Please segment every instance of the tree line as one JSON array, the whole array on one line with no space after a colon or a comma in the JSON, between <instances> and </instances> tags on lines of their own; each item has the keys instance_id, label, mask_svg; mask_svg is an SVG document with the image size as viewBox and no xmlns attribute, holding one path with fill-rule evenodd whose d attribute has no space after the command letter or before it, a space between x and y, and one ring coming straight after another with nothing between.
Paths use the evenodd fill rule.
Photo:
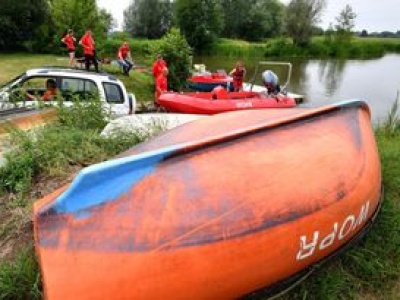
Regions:
<instances>
[{"instance_id":1,"label":"tree line","mask_svg":"<svg viewBox=\"0 0 400 300\"><path fill-rule=\"evenodd\" d=\"M326 0L292 0L286 5L277 0L175 0L132 0L129 6L124 12L124 30L133 36L147 38L160 38L172 26L178 27L184 35L190 45L196 50L201 50L210 46L219 37L238 39L253 42L259 42L269 38L284 36L291 37L295 46L309 46L312 35L325 33L318 25L322 14L327 4ZM352 33L356 16L351 6L346 5L335 20L334 30L330 30L330 34L334 31L340 41L348 40Z\"/></svg>"},{"instance_id":2,"label":"tree line","mask_svg":"<svg viewBox=\"0 0 400 300\"><path fill-rule=\"evenodd\" d=\"M113 26L113 19L110 13L103 9L99 9L95 0L22 0L18 1L10 0L0 0L0 51L16 51L23 50L35 52L48 53L56 51L61 47L61 39L66 33L69 28L73 28L77 37L82 36L86 28L91 28L95 36L101 37L105 37L107 33Z\"/></svg>"},{"instance_id":3,"label":"tree line","mask_svg":"<svg viewBox=\"0 0 400 300\"><path fill-rule=\"evenodd\" d=\"M196 50L200 50L209 46L219 37L232 38L255 42L268 38L276 37L289 32L299 20L294 20L291 25L285 22L287 15L293 14L296 8L292 5L302 6L306 14L314 14L318 17L326 0L293 0L286 6L278 0L194 0L190 1L180 0L132 0L130 5L124 12L124 21L123 28L133 36L149 38L152 32L151 38L158 38L165 34L170 26L175 26L179 28L186 38L189 44ZM308 23L308 27L313 27L317 20L304 18L303 23ZM317 4L321 6L316 8Z\"/></svg>"},{"instance_id":4,"label":"tree line","mask_svg":"<svg viewBox=\"0 0 400 300\"><path fill-rule=\"evenodd\" d=\"M322 31L318 26L322 12L326 6L326 0L292 0L286 5L277 0L132 0L129 5L124 11L123 30L133 37L153 39L159 39L173 27L179 28L189 44L196 52L209 47L220 37L239 39L254 42L263 41L264 39L285 36L292 38L294 44L298 46L306 46L310 43L312 35ZM37 52L54 52L60 50L61 38L69 28L73 28L78 39L83 34L86 28L91 28L99 48L106 36L116 25L111 15L105 10L98 7L95 0L0 0L0 51L6 51L27 50ZM353 28L356 15L348 4L337 19L335 27L336 32L347 37Z\"/></svg>"}]
</instances>

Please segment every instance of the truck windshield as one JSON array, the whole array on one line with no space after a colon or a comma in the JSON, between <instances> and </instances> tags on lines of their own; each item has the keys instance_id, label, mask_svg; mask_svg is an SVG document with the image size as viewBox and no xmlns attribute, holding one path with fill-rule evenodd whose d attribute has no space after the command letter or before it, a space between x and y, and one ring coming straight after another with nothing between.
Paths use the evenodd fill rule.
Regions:
<instances>
[{"instance_id":1,"label":"truck windshield","mask_svg":"<svg viewBox=\"0 0 400 300\"><path fill-rule=\"evenodd\" d=\"M19 82L23 80L26 75L26 73L24 73L12 79L6 83L2 85L0 85L0 91L3 91L8 89L12 86L14 82Z\"/></svg>"}]
</instances>

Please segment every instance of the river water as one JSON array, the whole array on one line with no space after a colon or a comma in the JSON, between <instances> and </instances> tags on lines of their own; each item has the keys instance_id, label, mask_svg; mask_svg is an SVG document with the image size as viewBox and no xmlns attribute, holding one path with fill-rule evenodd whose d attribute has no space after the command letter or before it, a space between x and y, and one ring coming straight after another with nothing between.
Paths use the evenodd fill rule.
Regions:
<instances>
[{"instance_id":1,"label":"river water","mask_svg":"<svg viewBox=\"0 0 400 300\"><path fill-rule=\"evenodd\" d=\"M376 124L384 120L397 97L397 94L400 89L400 55L396 54L390 54L378 59L358 60L349 60L327 59L320 60L308 59L278 59L274 61L281 61L290 62L293 67L290 82L288 86L288 91L295 93L305 95L305 101L304 106L318 106L345 100L356 99L362 100L368 103L371 109L373 122ZM229 72L234 66L237 58L231 57L200 56L194 58L194 63L201 63L205 64L207 69L211 71L223 69ZM267 59L256 59L243 59L247 72L245 80L247 81L251 79L255 73L255 67L259 60L268 60ZM286 81L287 71L284 67L269 67L277 73L280 79L281 83ZM257 74L256 79L256 83L260 84L261 74L261 69Z\"/></svg>"}]
</instances>

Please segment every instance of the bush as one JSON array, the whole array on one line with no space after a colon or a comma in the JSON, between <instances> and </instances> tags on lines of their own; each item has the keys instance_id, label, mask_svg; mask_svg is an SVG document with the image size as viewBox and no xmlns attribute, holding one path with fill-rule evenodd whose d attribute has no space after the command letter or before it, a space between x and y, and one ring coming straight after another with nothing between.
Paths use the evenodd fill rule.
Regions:
<instances>
[{"instance_id":1,"label":"bush","mask_svg":"<svg viewBox=\"0 0 400 300\"><path fill-rule=\"evenodd\" d=\"M173 28L164 36L159 47L158 52L162 54L168 65L169 70L168 81L168 87L173 90L178 91L182 90L190 73L191 62L191 58L192 50L184 37L180 32L179 29L175 29Z\"/></svg>"},{"instance_id":2,"label":"bush","mask_svg":"<svg viewBox=\"0 0 400 300\"><path fill-rule=\"evenodd\" d=\"M38 164L34 159L33 150L34 152L34 144L28 133L15 129L10 132L12 143L10 146L15 149L12 151L6 152L4 156L7 162L6 166L0 168L0 191L3 192L7 191L12 192L26 192L30 187L32 178L38 168Z\"/></svg>"},{"instance_id":3,"label":"bush","mask_svg":"<svg viewBox=\"0 0 400 300\"><path fill-rule=\"evenodd\" d=\"M289 56L296 52L296 47L295 47L289 42L285 39L275 39L277 40L272 40L268 42L267 47L265 52L265 56L275 57L284 56L288 55Z\"/></svg>"},{"instance_id":4,"label":"bush","mask_svg":"<svg viewBox=\"0 0 400 300\"><path fill-rule=\"evenodd\" d=\"M115 155L141 141L145 138L133 132L126 132L110 137L106 137L99 134L107 122L108 115L100 105L98 100L93 99L85 103L81 101L75 101L72 107L68 108L62 107L58 110L58 121L46 125L36 131L26 132L15 129L10 132L10 147L13 149L5 154L7 164L0 169L0 192L7 192L26 193L37 179L42 176L61 177L67 176L73 168L86 166L106 159Z\"/></svg>"},{"instance_id":5,"label":"bush","mask_svg":"<svg viewBox=\"0 0 400 300\"><path fill-rule=\"evenodd\" d=\"M100 98L96 95L83 98L79 97L72 98L73 104L70 108L63 105L62 99L60 99L58 111L58 122L63 126L79 129L86 130L100 130L104 128L111 116L111 114L103 105Z\"/></svg>"}]
</instances>

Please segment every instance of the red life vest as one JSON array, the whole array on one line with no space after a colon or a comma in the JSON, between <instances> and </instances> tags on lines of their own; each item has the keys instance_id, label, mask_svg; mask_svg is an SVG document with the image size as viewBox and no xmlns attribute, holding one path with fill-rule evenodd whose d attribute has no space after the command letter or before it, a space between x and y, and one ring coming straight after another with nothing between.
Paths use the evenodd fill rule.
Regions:
<instances>
[{"instance_id":1,"label":"red life vest","mask_svg":"<svg viewBox=\"0 0 400 300\"><path fill-rule=\"evenodd\" d=\"M240 70L237 68L236 68L232 75L233 75L234 80L235 80L239 81L243 79L244 75L244 71L245 73L244 69Z\"/></svg>"}]
</instances>

